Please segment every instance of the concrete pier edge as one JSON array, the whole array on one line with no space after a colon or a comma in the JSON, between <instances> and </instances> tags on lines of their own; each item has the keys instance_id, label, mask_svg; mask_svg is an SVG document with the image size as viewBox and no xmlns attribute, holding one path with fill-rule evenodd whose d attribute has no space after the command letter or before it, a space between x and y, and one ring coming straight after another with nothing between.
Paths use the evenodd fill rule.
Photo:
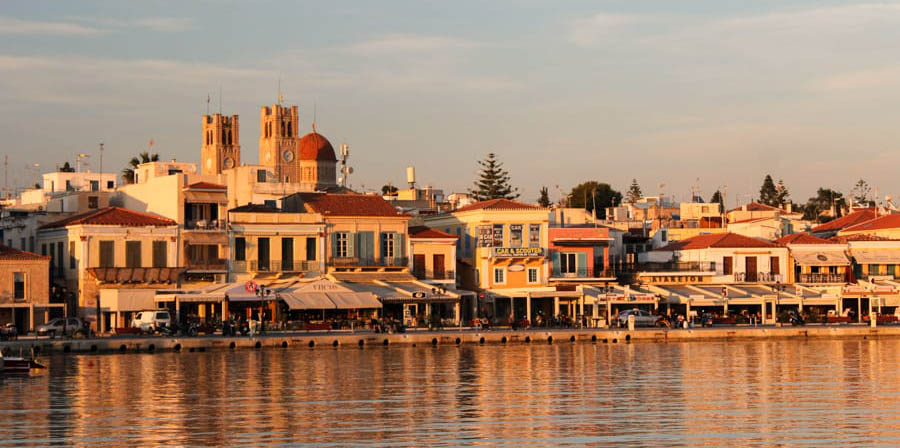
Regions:
<instances>
[{"instance_id":1,"label":"concrete pier edge","mask_svg":"<svg viewBox=\"0 0 900 448\"><path fill-rule=\"evenodd\" d=\"M439 346L531 344L559 344L586 343L605 344L785 339L830 339L853 338L863 339L900 337L900 326L871 327L867 326L804 326L800 327L784 327L664 329L639 329L632 331L624 329L561 329L466 331L430 331L388 334L366 332L272 333L257 336L139 337L111 337L80 339L28 339L0 342L0 350L17 356L22 351L30 354L33 347L36 355L55 353L147 353L164 351L187 352L214 350L307 348L312 349L335 348L352 349L400 346Z\"/></svg>"}]
</instances>

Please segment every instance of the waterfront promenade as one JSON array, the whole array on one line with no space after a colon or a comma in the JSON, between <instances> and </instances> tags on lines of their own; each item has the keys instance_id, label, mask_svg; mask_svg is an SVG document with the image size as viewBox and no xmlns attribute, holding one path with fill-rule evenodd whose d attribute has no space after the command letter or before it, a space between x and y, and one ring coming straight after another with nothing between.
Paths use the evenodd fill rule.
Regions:
<instances>
[{"instance_id":1,"label":"waterfront promenade","mask_svg":"<svg viewBox=\"0 0 900 448\"><path fill-rule=\"evenodd\" d=\"M191 351L301 347L314 348L354 348L403 346L506 344L600 343L613 344L637 342L663 343L668 342L739 340L851 338L863 339L900 337L900 325L873 327L858 325L723 327L682 329L649 328L630 331L626 329L553 329L513 330L504 329L484 330L465 330L417 331L387 334L367 331L347 332L274 332L252 336L224 336L216 335L189 337L129 336L76 339L54 339L30 338L0 343L0 350L15 354L34 350L35 354L52 353L150 352L161 351Z\"/></svg>"}]
</instances>

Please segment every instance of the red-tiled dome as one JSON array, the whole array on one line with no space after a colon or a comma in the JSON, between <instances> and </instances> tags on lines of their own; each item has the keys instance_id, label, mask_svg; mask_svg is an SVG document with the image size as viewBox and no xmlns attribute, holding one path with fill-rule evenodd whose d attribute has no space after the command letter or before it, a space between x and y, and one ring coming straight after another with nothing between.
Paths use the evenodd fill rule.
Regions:
<instances>
[{"instance_id":1,"label":"red-tiled dome","mask_svg":"<svg viewBox=\"0 0 900 448\"><path fill-rule=\"evenodd\" d=\"M299 144L300 160L331 161L337 161L333 147L329 141L323 136L315 131L306 135L300 139Z\"/></svg>"}]
</instances>

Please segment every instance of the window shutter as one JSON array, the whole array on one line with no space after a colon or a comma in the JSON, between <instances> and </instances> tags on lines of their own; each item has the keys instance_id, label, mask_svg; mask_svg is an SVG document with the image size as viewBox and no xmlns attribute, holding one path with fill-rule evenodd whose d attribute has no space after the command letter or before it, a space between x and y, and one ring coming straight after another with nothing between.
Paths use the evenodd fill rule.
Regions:
<instances>
[{"instance_id":1,"label":"window shutter","mask_svg":"<svg viewBox=\"0 0 900 448\"><path fill-rule=\"evenodd\" d=\"M554 275L558 275L561 271L561 264L560 253L555 251L552 254L552 265L553 263L552 270L554 274Z\"/></svg>"},{"instance_id":2,"label":"window shutter","mask_svg":"<svg viewBox=\"0 0 900 448\"><path fill-rule=\"evenodd\" d=\"M576 273L587 272L587 254L583 253L577 253L577 260Z\"/></svg>"},{"instance_id":3,"label":"window shutter","mask_svg":"<svg viewBox=\"0 0 900 448\"><path fill-rule=\"evenodd\" d=\"M378 248L379 254L379 258L383 260L387 260L386 247L386 233L382 232L379 235Z\"/></svg>"},{"instance_id":4,"label":"window shutter","mask_svg":"<svg viewBox=\"0 0 900 448\"><path fill-rule=\"evenodd\" d=\"M354 257L354 241L356 238L356 234L352 233L348 233L347 243L348 249L348 257Z\"/></svg>"},{"instance_id":5,"label":"window shutter","mask_svg":"<svg viewBox=\"0 0 900 448\"><path fill-rule=\"evenodd\" d=\"M330 234L331 244L331 254L332 258L338 257L339 256L337 244L337 235L336 233L332 233Z\"/></svg>"},{"instance_id":6,"label":"window shutter","mask_svg":"<svg viewBox=\"0 0 900 448\"><path fill-rule=\"evenodd\" d=\"M400 259L405 257L405 248L404 239L405 235L401 233L394 233L394 254L396 259Z\"/></svg>"}]
</instances>

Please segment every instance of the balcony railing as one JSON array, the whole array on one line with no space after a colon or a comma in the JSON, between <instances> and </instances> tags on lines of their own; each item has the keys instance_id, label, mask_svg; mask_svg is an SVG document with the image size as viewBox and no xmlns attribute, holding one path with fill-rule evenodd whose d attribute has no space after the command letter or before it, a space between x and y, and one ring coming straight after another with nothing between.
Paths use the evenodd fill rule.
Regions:
<instances>
[{"instance_id":1,"label":"balcony railing","mask_svg":"<svg viewBox=\"0 0 900 448\"><path fill-rule=\"evenodd\" d=\"M805 274L800 274L797 280L800 283L847 283L847 274L818 273L803 273Z\"/></svg>"},{"instance_id":2,"label":"balcony railing","mask_svg":"<svg viewBox=\"0 0 900 448\"><path fill-rule=\"evenodd\" d=\"M257 260L234 262L234 272L248 272L247 267L249 264L249 272L306 272L319 270L319 263L315 261L299 260L289 261L277 260L273 259L261 265Z\"/></svg>"},{"instance_id":3,"label":"balcony railing","mask_svg":"<svg viewBox=\"0 0 900 448\"><path fill-rule=\"evenodd\" d=\"M624 265L622 270L625 272L716 272L716 262L645 262L647 263L628 264Z\"/></svg>"},{"instance_id":4,"label":"balcony railing","mask_svg":"<svg viewBox=\"0 0 900 448\"><path fill-rule=\"evenodd\" d=\"M195 220L187 221L184 226L185 230L195 230L218 231L222 231L226 230L225 220Z\"/></svg>"},{"instance_id":5,"label":"balcony railing","mask_svg":"<svg viewBox=\"0 0 900 448\"><path fill-rule=\"evenodd\" d=\"M734 281L738 282L757 283L768 283L783 282L782 274L762 272L754 273L738 272L733 274Z\"/></svg>"},{"instance_id":6,"label":"balcony railing","mask_svg":"<svg viewBox=\"0 0 900 448\"><path fill-rule=\"evenodd\" d=\"M610 278L615 277L615 271L611 267L590 269L583 267L577 268L573 271L567 272L563 272L559 267L555 266L552 271L551 278L570 278L574 279L583 278Z\"/></svg>"},{"instance_id":7,"label":"balcony railing","mask_svg":"<svg viewBox=\"0 0 900 448\"><path fill-rule=\"evenodd\" d=\"M417 279L424 280L455 280L455 272L451 270L447 270L443 272L421 271L415 271L414 274Z\"/></svg>"},{"instance_id":8,"label":"balcony railing","mask_svg":"<svg viewBox=\"0 0 900 448\"><path fill-rule=\"evenodd\" d=\"M328 262L329 266L342 267L399 267L408 266L408 257L396 257L392 258L382 257L378 258L372 257L332 257Z\"/></svg>"},{"instance_id":9,"label":"balcony railing","mask_svg":"<svg viewBox=\"0 0 900 448\"><path fill-rule=\"evenodd\" d=\"M190 270L217 271L226 271L226 260L222 259L192 259L188 261L187 268Z\"/></svg>"}]
</instances>

